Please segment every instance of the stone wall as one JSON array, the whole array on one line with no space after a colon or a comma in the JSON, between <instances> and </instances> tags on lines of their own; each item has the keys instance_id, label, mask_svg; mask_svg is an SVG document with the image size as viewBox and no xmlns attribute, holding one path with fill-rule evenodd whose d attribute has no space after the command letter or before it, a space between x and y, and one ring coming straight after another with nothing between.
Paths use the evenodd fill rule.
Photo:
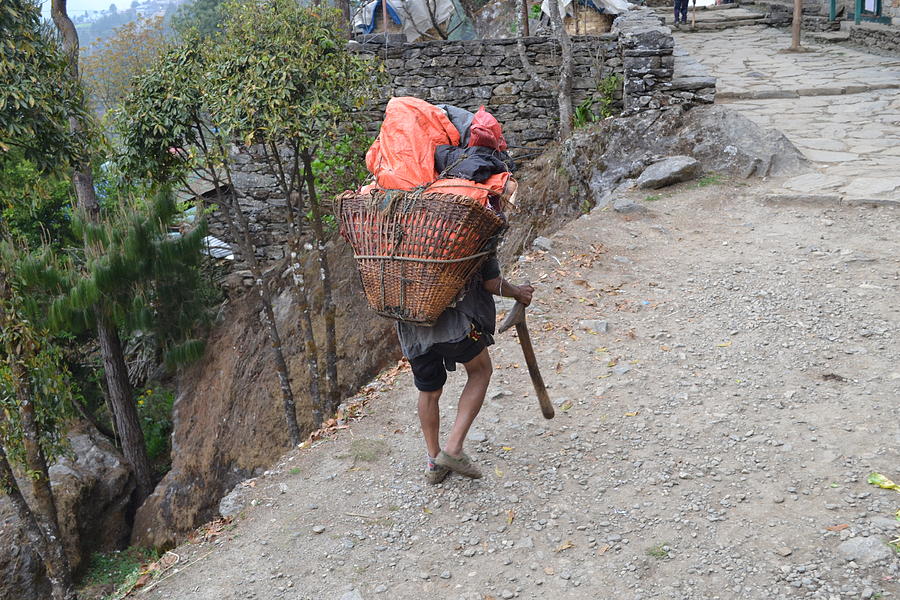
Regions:
<instances>
[{"instance_id":1,"label":"stone wall","mask_svg":"<svg viewBox=\"0 0 900 600\"><path fill-rule=\"evenodd\" d=\"M849 28L850 37L850 41L858 45L896 53L900 53L900 27L876 24L874 23L861 23L858 25L854 25Z\"/></svg>"},{"instance_id":2,"label":"stone wall","mask_svg":"<svg viewBox=\"0 0 900 600\"><path fill-rule=\"evenodd\" d=\"M395 96L414 96L436 103L453 104L474 112L483 104L502 122L505 137L510 145L539 148L555 139L558 126L556 90L542 88L531 80L521 63L514 38L489 40L418 42L387 46L373 43L358 44L357 51L375 55L384 60L390 83L383 93L384 98L369 110L368 119L376 132L388 97ZM592 97L598 97L597 85L605 77L622 74L622 59L618 50L618 35L612 34L573 37L574 57L573 99L576 106ZM543 37L530 37L523 39L529 61L539 76L552 82L557 78L561 62L560 49L556 40ZM621 92L616 101L621 110Z\"/></svg>"}]
</instances>

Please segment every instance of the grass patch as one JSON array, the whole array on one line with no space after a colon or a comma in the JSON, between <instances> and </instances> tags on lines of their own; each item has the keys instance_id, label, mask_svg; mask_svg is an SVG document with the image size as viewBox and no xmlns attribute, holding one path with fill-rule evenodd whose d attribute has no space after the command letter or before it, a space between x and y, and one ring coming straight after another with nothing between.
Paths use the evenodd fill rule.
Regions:
<instances>
[{"instance_id":1,"label":"grass patch","mask_svg":"<svg viewBox=\"0 0 900 600\"><path fill-rule=\"evenodd\" d=\"M668 543L661 543L647 549L646 554L651 557L661 560L669 557Z\"/></svg>"},{"instance_id":2,"label":"grass patch","mask_svg":"<svg viewBox=\"0 0 900 600\"><path fill-rule=\"evenodd\" d=\"M292 475L297 475L301 473L301 469L298 467L294 467L289 470L289 474Z\"/></svg>"},{"instance_id":3,"label":"grass patch","mask_svg":"<svg viewBox=\"0 0 900 600\"><path fill-rule=\"evenodd\" d=\"M102 553L93 553L90 558L88 569L80 582L81 591L78 596L84 600L114 600L120 598L122 594L131 588L141 574L142 566L158 559L158 554L151 549L132 547L125 550Z\"/></svg>"},{"instance_id":4,"label":"grass patch","mask_svg":"<svg viewBox=\"0 0 900 600\"><path fill-rule=\"evenodd\" d=\"M724 177L720 175L716 174L711 174L700 178L697 182L696 187L700 188L709 186L722 184L724 181Z\"/></svg>"},{"instance_id":5,"label":"grass patch","mask_svg":"<svg viewBox=\"0 0 900 600\"><path fill-rule=\"evenodd\" d=\"M354 462L362 461L365 462L375 462L380 458L389 454L389 447L387 443L381 440L367 439L358 439L351 442L348 456L353 458Z\"/></svg>"},{"instance_id":6,"label":"grass patch","mask_svg":"<svg viewBox=\"0 0 900 600\"><path fill-rule=\"evenodd\" d=\"M649 195L644 198L645 203L646 202L654 202L659 200L663 197L660 195Z\"/></svg>"}]
</instances>

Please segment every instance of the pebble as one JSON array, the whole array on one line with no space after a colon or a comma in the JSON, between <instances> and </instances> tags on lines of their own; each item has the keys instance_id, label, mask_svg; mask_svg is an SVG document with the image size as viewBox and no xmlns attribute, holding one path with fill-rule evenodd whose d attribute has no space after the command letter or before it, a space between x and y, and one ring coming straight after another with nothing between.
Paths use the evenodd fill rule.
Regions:
<instances>
[{"instance_id":1,"label":"pebble","mask_svg":"<svg viewBox=\"0 0 900 600\"><path fill-rule=\"evenodd\" d=\"M532 245L534 248L545 251L550 251L553 247L553 242L548 238L541 236L539 236L533 240Z\"/></svg>"},{"instance_id":2,"label":"pebble","mask_svg":"<svg viewBox=\"0 0 900 600\"><path fill-rule=\"evenodd\" d=\"M781 555L779 556L785 557L790 556L793 552L791 548L784 546L780 547L775 550L776 554Z\"/></svg>"},{"instance_id":3,"label":"pebble","mask_svg":"<svg viewBox=\"0 0 900 600\"><path fill-rule=\"evenodd\" d=\"M503 599L508 600L514 597L514 593L507 589L505 589L501 591L501 596Z\"/></svg>"},{"instance_id":4,"label":"pebble","mask_svg":"<svg viewBox=\"0 0 900 600\"><path fill-rule=\"evenodd\" d=\"M449 570L445 570L440 574L440 578L445 579L449 579L453 576Z\"/></svg>"},{"instance_id":5,"label":"pebble","mask_svg":"<svg viewBox=\"0 0 900 600\"><path fill-rule=\"evenodd\" d=\"M485 442L487 439L487 434L480 430L472 429L468 433L467 437L470 441L477 442Z\"/></svg>"},{"instance_id":6,"label":"pebble","mask_svg":"<svg viewBox=\"0 0 900 600\"><path fill-rule=\"evenodd\" d=\"M319 534L323 533L326 529L326 527L322 525L317 525L312 528L313 533L318 534Z\"/></svg>"}]
</instances>

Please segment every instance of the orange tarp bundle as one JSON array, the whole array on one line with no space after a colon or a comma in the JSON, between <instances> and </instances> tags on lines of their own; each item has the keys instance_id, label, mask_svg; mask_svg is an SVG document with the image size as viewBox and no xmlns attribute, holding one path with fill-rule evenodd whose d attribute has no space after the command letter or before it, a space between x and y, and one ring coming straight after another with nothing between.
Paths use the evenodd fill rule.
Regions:
<instances>
[{"instance_id":1,"label":"orange tarp bundle","mask_svg":"<svg viewBox=\"0 0 900 600\"><path fill-rule=\"evenodd\" d=\"M459 145L460 135L443 110L423 100L412 97L396 97L389 100L379 135L366 154L366 166L375 177L375 184L363 187L359 192L365 194L375 189L404 190L408 191L420 186L430 184L426 191L469 196L483 205L489 204L489 194L502 195L510 173L495 174L480 184L469 180L453 178L438 180L439 174L435 171L434 160L435 148L439 145Z\"/></svg>"}]
</instances>

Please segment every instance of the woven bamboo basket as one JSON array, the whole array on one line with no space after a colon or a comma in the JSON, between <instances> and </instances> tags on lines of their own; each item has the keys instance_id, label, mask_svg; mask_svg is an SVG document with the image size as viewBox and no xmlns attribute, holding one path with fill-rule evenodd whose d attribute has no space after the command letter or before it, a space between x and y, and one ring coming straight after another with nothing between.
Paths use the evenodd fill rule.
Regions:
<instances>
[{"instance_id":1,"label":"woven bamboo basket","mask_svg":"<svg viewBox=\"0 0 900 600\"><path fill-rule=\"evenodd\" d=\"M420 325L432 325L456 297L495 246L506 222L489 208L482 206L468 197L445 194L390 191L363 195L347 192L337 198L337 208L342 234L352 247L363 288L369 305L380 315Z\"/></svg>"}]
</instances>

